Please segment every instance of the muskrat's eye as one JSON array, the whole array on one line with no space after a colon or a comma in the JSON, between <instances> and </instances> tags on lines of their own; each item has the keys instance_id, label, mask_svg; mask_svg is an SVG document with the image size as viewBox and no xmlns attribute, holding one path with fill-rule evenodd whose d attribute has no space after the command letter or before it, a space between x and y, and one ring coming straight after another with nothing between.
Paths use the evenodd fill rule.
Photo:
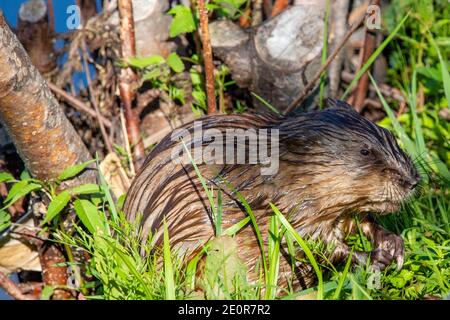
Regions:
<instances>
[{"instance_id":1,"label":"muskrat's eye","mask_svg":"<svg viewBox=\"0 0 450 320\"><path fill-rule=\"evenodd\" d=\"M361 149L360 152L363 156L368 156L370 153L370 151L366 149Z\"/></svg>"}]
</instances>

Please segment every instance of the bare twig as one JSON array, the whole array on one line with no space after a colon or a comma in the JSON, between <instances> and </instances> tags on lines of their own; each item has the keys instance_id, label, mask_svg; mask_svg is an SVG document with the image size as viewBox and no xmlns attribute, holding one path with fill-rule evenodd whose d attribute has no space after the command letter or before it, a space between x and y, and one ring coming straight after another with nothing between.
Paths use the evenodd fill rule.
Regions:
<instances>
[{"instance_id":1,"label":"bare twig","mask_svg":"<svg viewBox=\"0 0 450 320\"><path fill-rule=\"evenodd\" d=\"M48 15L49 27L52 33L56 32L55 31L55 21L54 10L53 1L51 0L47 0Z\"/></svg>"},{"instance_id":2,"label":"bare twig","mask_svg":"<svg viewBox=\"0 0 450 320\"><path fill-rule=\"evenodd\" d=\"M253 27L257 26L261 24L263 20L263 13L262 4L263 6L262 0L253 0L253 10L251 24Z\"/></svg>"},{"instance_id":3,"label":"bare twig","mask_svg":"<svg viewBox=\"0 0 450 320\"><path fill-rule=\"evenodd\" d=\"M198 7L200 19L200 25L202 38L203 50L203 57L205 68L206 90L207 94L208 110L208 114L216 113L217 109L216 106L215 91L214 70L212 53L212 49L210 39L208 21L208 13L205 4L205 0L198 0Z\"/></svg>"},{"instance_id":4,"label":"bare twig","mask_svg":"<svg viewBox=\"0 0 450 320\"><path fill-rule=\"evenodd\" d=\"M364 106L364 102L366 98L369 85L369 79L368 72L365 72L360 78L357 85L354 96L354 100L353 105L357 112L361 112ZM366 27L365 30L365 36L364 43L362 51L362 60L361 58L360 68L362 68L365 64L372 54L375 48L376 41L376 37L373 30ZM380 0L371 1L371 5L380 5Z\"/></svg>"},{"instance_id":5,"label":"bare twig","mask_svg":"<svg viewBox=\"0 0 450 320\"><path fill-rule=\"evenodd\" d=\"M270 17L271 16L272 8L273 5L272 0L263 0L263 10L266 17Z\"/></svg>"},{"instance_id":6,"label":"bare twig","mask_svg":"<svg viewBox=\"0 0 450 320\"><path fill-rule=\"evenodd\" d=\"M138 170L145 157L145 149L140 135L139 124L139 119L132 109L132 103L134 99L134 93L131 85L136 78L135 74L131 68L123 68L121 71L119 87L121 99L123 104L129 142L133 149L133 161L134 165ZM118 0L118 6L120 18L120 31L122 51L122 58L126 61L131 57L136 56L135 39L132 0Z\"/></svg>"},{"instance_id":7,"label":"bare twig","mask_svg":"<svg viewBox=\"0 0 450 320\"><path fill-rule=\"evenodd\" d=\"M12 297L17 300L35 300L34 296L24 294L17 284L16 284L10 279L9 279L7 275L0 271L0 287L4 289L6 293L7 293Z\"/></svg>"},{"instance_id":8,"label":"bare twig","mask_svg":"<svg viewBox=\"0 0 450 320\"><path fill-rule=\"evenodd\" d=\"M330 64L338 54L345 45L348 40L351 36L360 26L364 21L366 17L365 13L349 30L346 35L325 62L312 78L307 85L303 90L293 101L285 111L284 113L285 115L289 113L295 109L308 95L311 91L315 87L317 82L320 78L323 72Z\"/></svg>"},{"instance_id":9,"label":"bare twig","mask_svg":"<svg viewBox=\"0 0 450 320\"><path fill-rule=\"evenodd\" d=\"M84 35L83 35L81 40L82 58L88 86L89 95L97 117L100 129L102 136L107 148L108 152L113 152L112 144L107 133L103 122L100 120L101 116L97 101L97 95L95 94L95 90L92 84L92 79L89 67L87 55L87 47Z\"/></svg>"},{"instance_id":10,"label":"bare twig","mask_svg":"<svg viewBox=\"0 0 450 320\"><path fill-rule=\"evenodd\" d=\"M58 87L52 83L48 82L47 83L48 85L51 90L56 94L62 98L73 107L79 111L83 112L94 118L99 119L106 127L110 128L112 127L112 123L106 118L101 115L98 117L97 113L92 109L87 106L81 101L67 92Z\"/></svg>"}]
</instances>

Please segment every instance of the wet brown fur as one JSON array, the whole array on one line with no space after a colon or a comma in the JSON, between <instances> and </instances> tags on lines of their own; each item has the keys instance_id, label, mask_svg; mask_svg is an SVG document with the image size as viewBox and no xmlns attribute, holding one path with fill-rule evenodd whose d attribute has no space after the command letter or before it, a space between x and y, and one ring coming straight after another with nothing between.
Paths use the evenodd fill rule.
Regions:
<instances>
[{"instance_id":1,"label":"wet brown fur","mask_svg":"<svg viewBox=\"0 0 450 320\"><path fill-rule=\"evenodd\" d=\"M385 214L397 210L401 202L411 197L419 176L410 158L400 149L391 133L364 118L340 101L331 101L331 109L291 115L284 117L251 114L210 116L202 118L203 129L214 128L223 132L228 128L256 129L261 128L278 129L280 136L280 161L278 173L272 176L261 176L260 165L236 165L198 164L199 169L210 185L223 189L223 231L247 216L235 193L222 182L222 178L232 184L248 201L257 220L263 239L267 241L269 218L273 213L268 203L273 202L287 218L302 237L317 239L334 246L329 258L331 262L341 261L348 256L349 250L344 241L346 234L355 230L351 214L360 213L362 229L379 250L386 250L387 262L402 254L402 245L386 231L373 222L370 214ZM128 219L133 220L142 215L142 239L146 241L151 231L155 244L161 244L163 217L167 221L171 245L181 253L191 256L215 234L208 200L192 165L175 164L171 159L172 149L180 145L180 141L171 141L170 134L151 152L141 170L132 183L124 206ZM250 278L260 255L260 250L252 227L249 223L236 236L240 256L249 269ZM291 269L291 262L287 256L281 260L279 284L285 285L288 278L294 274L294 285L304 288L311 285L314 280L310 265L297 263L295 273ZM353 257L355 261L362 260L367 256L362 253ZM192 130L193 124L187 124L183 129ZM369 150L369 155L363 155L361 149Z\"/></svg>"}]
</instances>

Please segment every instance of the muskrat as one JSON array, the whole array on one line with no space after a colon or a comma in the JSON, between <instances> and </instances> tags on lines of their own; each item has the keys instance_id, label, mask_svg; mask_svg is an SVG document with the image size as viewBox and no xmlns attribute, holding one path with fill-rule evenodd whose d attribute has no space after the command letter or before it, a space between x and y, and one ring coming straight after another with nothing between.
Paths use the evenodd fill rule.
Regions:
<instances>
[{"instance_id":1,"label":"muskrat","mask_svg":"<svg viewBox=\"0 0 450 320\"><path fill-rule=\"evenodd\" d=\"M201 128L220 134L232 129L266 129L277 134L278 149L273 142L268 146L279 159L278 171L263 175L261 169L268 164L250 162L250 157L256 153L256 145L248 139L234 140L229 151L241 149L246 150L245 163L204 162L197 165L209 188L213 186L222 190L222 224L224 230L247 216L242 204L236 196L236 191L240 192L250 206L259 226L263 239L267 242L269 219L273 213L269 203L275 204L302 237L319 240L334 247L328 259L334 263L346 259L351 251L345 242L346 235L355 231L354 214L359 214L360 228L374 246L371 253L353 252L352 261L363 263L370 257L371 263L382 268L395 261L400 269L403 262L404 248L402 238L387 231L375 222L374 215L382 215L398 210L403 202L412 197L420 177L410 157L402 151L391 132L364 118L343 101L329 100L327 109L283 116L254 114L216 115L201 118ZM177 138L181 135L166 136L151 152L130 187L124 206L124 210L129 220L140 219L142 241L146 241L151 233L153 244L162 245L163 220L167 223L171 246L190 258L215 235L209 201L194 167L191 163L173 161L174 154L193 145L196 140L203 146L211 145L211 137L202 136L195 138L194 127L199 127L199 121L182 126L181 132L194 134L191 143ZM236 234L238 254L249 270L253 270L261 253L252 225L248 224ZM295 285L302 288L310 286L315 281L311 266L297 262L294 280ZM292 273L289 257L283 257L280 266L280 284L284 281L286 272ZM214 143L225 144L225 140Z\"/></svg>"}]
</instances>

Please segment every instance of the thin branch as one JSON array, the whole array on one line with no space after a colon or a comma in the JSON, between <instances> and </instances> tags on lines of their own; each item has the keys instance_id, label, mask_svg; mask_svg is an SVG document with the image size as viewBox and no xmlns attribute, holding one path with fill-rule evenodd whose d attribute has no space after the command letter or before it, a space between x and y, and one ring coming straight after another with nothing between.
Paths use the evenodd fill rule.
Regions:
<instances>
[{"instance_id":1,"label":"thin branch","mask_svg":"<svg viewBox=\"0 0 450 320\"><path fill-rule=\"evenodd\" d=\"M355 33L364 21L366 17L365 13L350 29L342 40L341 42L327 59L326 61L316 73L307 85L303 90L293 101L285 111L284 114L285 115L291 112L300 104L301 104L308 95L314 88L317 82L320 78L322 74L328 67L345 45L350 37Z\"/></svg>"},{"instance_id":2,"label":"thin branch","mask_svg":"<svg viewBox=\"0 0 450 320\"><path fill-rule=\"evenodd\" d=\"M96 114L97 118L100 119L101 115L97 102L97 97L94 89L92 83L92 79L89 67L87 55L87 47L85 39L85 35L83 33L81 41L82 57L85 72L87 80L89 95ZM99 125L102 136L107 148L108 152L111 153L113 152L112 144L107 133L103 122L99 120Z\"/></svg>"},{"instance_id":3,"label":"thin branch","mask_svg":"<svg viewBox=\"0 0 450 320\"><path fill-rule=\"evenodd\" d=\"M216 113L217 109L216 105L215 90L214 70L212 53L212 49L210 39L208 21L208 13L205 4L205 0L198 0L198 8L200 19L200 25L202 38L203 50L203 57L205 68L206 90L207 94L208 110L208 114Z\"/></svg>"},{"instance_id":4,"label":"thin branch","mask_svg":"<svg viewBox=\"0 0 450 320\"><path fill-rule=\"evenodd\" d=\"M369 86L369 79L368 72L365 72L360 78L357 85L354 95L354 99L353 106L357 112L361 112L364 106L364 104L367 94ZM365 32L364 44L362 50L362 57L360 65L360 68L362 68L373 53L376 43L376 37L373 30L366 27ZM380 0L371 1L370 5L380 5Z\"/></svg>"},{"instance_id":5,"label":"thin branch","mask_svg":"<svg viewBox=\"0 0 450 320\"><path fill-rule=\"evenodd\" d=\"M253 0L253 8L251 24L254 28L255 27L261 24L263 20L263 11L262 7L263 5L262 0Z\"/></svg>"},{"instance_id":6,"label":"thin branch","mask_svg":"<svg viewBox=\"0 0 450 320\"><path fill-rule=\"evenodd\" d=\"M63 90L54 84L49 82L47 82L48 85L51 90L56 94L62 98L69 104L77 110L83 112L92 117L103 122L104 126L111 128L112 124L110 120L101 115L98 118L98 114L92 109L87 106L81 101L67 92Z\"/></svg>"},{"instance_id":7,"label":"thin branch","mask_svg":"<svg viewBox=\"0 0 450 320\"><path fill-rule=\"evenodd\" d=\"M54 10L53 1L51 0L47 0L48 18L49 23L49 27L53 35L55 32L55 21Z\"/></svg>"}]
</instances>

